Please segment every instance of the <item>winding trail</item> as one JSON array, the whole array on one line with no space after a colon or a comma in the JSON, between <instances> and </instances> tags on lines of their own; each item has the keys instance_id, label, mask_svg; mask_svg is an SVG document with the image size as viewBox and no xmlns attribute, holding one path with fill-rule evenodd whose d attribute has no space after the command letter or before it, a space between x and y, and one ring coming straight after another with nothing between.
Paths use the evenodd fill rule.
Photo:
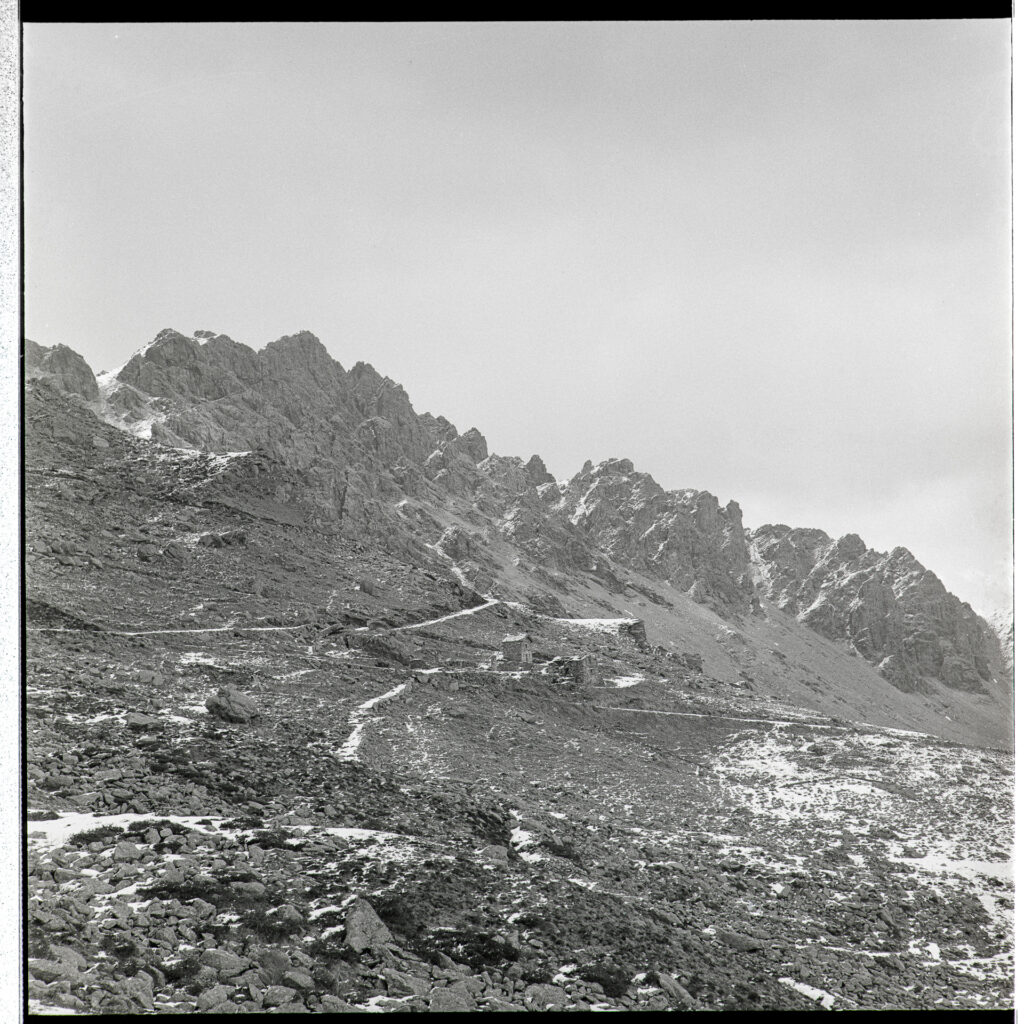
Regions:
<instances>
[{"instance_id":1,"label":"winding trail","mask_svg":"<svg viewBox=\"0 0 1024 1024\"><path fill-rule=\"evenodd\" d=\"M176 628L130 631L103 628L91 629L81 629L61 627L28 627L26 632L53 632L78 633L83 632L130 637L167 634L195 634L244 631L255 632L286 631L300 629L310 624L308 622L289 626L251 626L229 625L217 627L193 628Z\"/></svg>"},{"instance_id":2,"label":"winding trail","mask_svg":"<svg viewBox=\"0 0 1024 1024\"><path fill-rule=\"evenodd\" d=\"M460 617L477 613L504 602L495 598L487 598L483 604L445 615L434 619L392 628L391 632L406 631L442 623Z\"/></svg>"},{"instance_id":3,"label":"winding trail","mask_svg":"<svg viewBox=\"0 0 1024 1024\"><path fill-rule=\"evenodd\" d=\"M598 705L599 710L616 711L680 717L709 718L725 721L731 721L754 724L768 724L776 727L790 725L801 725L809 728L838 729L837 725L829 723L814 723L802 721L792 721L781 719L744 718L712 713L683 712L604 705Z\"/></svg>"},{"instance_id":4,"label":"winding trail","mask_svg":"<svg viewBox=\"0 0 1024 1024\"><path fill-rule=\"evenodd\" d=\"M377 696L359 705L350 716L349 721L352 731L338 753L339 760L350 762L358 761L358 748L360 744L363 730L370 720L368 716L370 711L380 702L396 697L408 687L409 683L403 683L387 692Z\"/></svg>"}]
</instances>

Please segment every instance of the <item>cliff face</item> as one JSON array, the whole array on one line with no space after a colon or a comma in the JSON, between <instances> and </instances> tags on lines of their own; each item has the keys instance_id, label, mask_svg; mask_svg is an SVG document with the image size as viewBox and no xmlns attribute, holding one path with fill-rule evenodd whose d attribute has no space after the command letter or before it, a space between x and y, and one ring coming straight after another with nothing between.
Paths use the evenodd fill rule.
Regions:
<instances>
[{"instance_id":1,"label":"cliff face","mask_svg":"<svg viewBox=\"0 0 1024 1024\"><path fill-rule=\"evenodd\" d=\"M750 578L740 510L734 501L722 509L715 497L704 491L665 492L648 474L637 473L628 460L608 460L595 468L589 463L565 485L557 485L537 454L528 461L489 453L486 440L475 427L463 433L443 417L416 414L403 388L360 361L347 372L309 331L285 337L257 352L224 336L201 330L191 337L166 329L114 373L100 377L106 415L116 423L166 445L224 452L261 449L303 473L324 521L338 518L344 493L350 515L387 518L394 499L411 496L437 500L461 499L500 523L503 534L540 565L565 571L598 571L615 578L607 560L665 581L728 616L760 611Z\"/></svg>"},{"instance_id":2,"label":"cliff face","mask_svg":"<svg viewBox=\"0 0 1024 1024\"><path fill-rule=\"evenodd\" d=\"M64 345L45 347L25 338L24 347L25 378L43 378L50 379L66 392L78 395L89 402L98 399L98 387L93 373L86 362L78 353Z\"/></svg>"},{"instance_id":3,"label":"cliff face","mask_svg":"<svg viewBox=\"0 0 1024 1024\"><path fill-rule=\"evenodd\" d=\"M403 388L360 361L347 372L309 331L284 337L257 352L224 336L201 331L190 337L166 329L121 368L100 378L104 414L115 424L169 446L222 452L262 450L302 473L323 521L338 520L344 494L350 512L368 512L366 504L420 491L428 479L426 469L429 455L458 436L446 420L416 415Z\"/></svg>"},{"instance_id":4,"label":"cliff face","mask_svg":"<svg viewBox=\"0 0 1024 1024\"><path fill-rule=\"evenodd\" d=\"M698 602L709 604L726 615L758 613L761 609L750 575L740 507L733 500L723 509L711 493L693 490L664 491L649 474L637 472L629 459L604 460L596 468L589 462L559 490L558 512L616 563L665 581Z\"/></svg>"},{"instance_id":5,"label":"cliff face","mask_svg":"<svg viewBox=\"0 0 1024 1024\"><path fill-rule=\"evenodd\" d=\"M929 680L937 680L953 688L980 693L1002 667L998 641L990 626L967 605L948 593L938 578L919 563L907 549L900 547L883 554L867 549L860 537L849 534L835 541L822 531L772 525L759 528L750 535L751 551L766 597L825 637L848 644L898 688L909 691L929 689Z\"/></svg>"}]
</instances>

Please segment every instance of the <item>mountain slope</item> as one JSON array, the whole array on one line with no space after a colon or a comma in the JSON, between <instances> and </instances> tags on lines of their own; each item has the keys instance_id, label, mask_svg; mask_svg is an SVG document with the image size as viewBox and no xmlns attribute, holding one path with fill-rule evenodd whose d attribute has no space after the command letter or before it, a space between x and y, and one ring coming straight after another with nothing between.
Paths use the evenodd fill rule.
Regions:
<instances>
[{"instance_id":1,"label":"mountain slope","mask_svg":"<svg viewBox=\"0 0 1024 1024\"><path fill-rule=\"evenodd\" d=\"M743 656L759 667L750 683L781 696L799 692L804 705L865 720L921 727L959 739L1007 744L1010 734L1009 672L994 631L902 548L881 556L854 535L834 541L822 532L767 525L747 534L737 502L721 507L713 494L694 490L666 491L625 458L587 464L571 479L557 484L536 454L528 461L492 453L476 428L461 434L446 418L416 413L404 389L363 362L345 371L309 331L283 338L258 352L207 330L188 337L168 328L115 372L100 375L98 393L88 406L118 427L172 446L230 454L229 500L239 502L238 473L249 479L241 507L250 512L291 501L294 515L330 536L382 537L419 566L458 562L468 583L525 600L539 611L584 606L601 613L626 609L652 620L648 628L665 647L684 635L692 646L701 646L724 677L736 674L736 658L720 662L721 643L708 639L725 619L732 631L758 637ZM763 605L775 605L831 644L821 649L819 668L802 676L766 633ZM25 352L29 370L88 400L91 373L77 354L33 346ZM659 625L664 607L678 612ZM891 686L879 688L874 670Z\"/></svg>"},{"instance_id":2,"label":"mountain slope","mask_svg":"<svg viewBox=\"0 0 1024 1024\"><path fill-rule=\"evenodd\" d=\"M518 485L518 464L483 458L494 478L471 496L404 496L394 503L385 529L361 517L321 520L304 471L265 451L230 454L168 448L98 420L85 402L44 376L26 386L27 781L29 994L34 1007L90 1013L574 1009L1006 1008L1012 1001L1012 756L907 729L975 736L986 713L985 695L950 689L944 714L934 696L906 692L769 602L762 613L726 619L667 583L604 556L578 525L558 526L604 560L548 569L530 559L488 510ZM532 637L533 661L511 663L503 654L506 636ZM611 516L607 534L630 529Z\"/></svg>"}]
</instances>

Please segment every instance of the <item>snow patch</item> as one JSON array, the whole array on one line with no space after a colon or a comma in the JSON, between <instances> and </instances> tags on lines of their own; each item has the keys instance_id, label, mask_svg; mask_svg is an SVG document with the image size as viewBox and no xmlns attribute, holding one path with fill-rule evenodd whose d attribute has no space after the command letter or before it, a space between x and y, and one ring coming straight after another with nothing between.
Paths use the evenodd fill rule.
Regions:
<instances>
[{"instance_id":1,"label":"snow patch","mask_svg":"<svg viewBox=\"0 0 1024 1024\"><path fill-rule=\"evenodd\" d=\"M641 674L635 674L635 675L616 677L610 680L616 688L626 688L638 685L644 681L644 676Z\"/></svg>"},{"instance_id":2,"label":"snow patch","mask_svg":"<svg viewBox=\"0 0 1024 1024\"><path fill-rule=\"evenodd\" d=\"M818 1003L826 1010L830 1010L835 1002L835 996L825 991L787 977L778 979L780 983L786 985L794 990Z\"/></svg>"}]
</instances>

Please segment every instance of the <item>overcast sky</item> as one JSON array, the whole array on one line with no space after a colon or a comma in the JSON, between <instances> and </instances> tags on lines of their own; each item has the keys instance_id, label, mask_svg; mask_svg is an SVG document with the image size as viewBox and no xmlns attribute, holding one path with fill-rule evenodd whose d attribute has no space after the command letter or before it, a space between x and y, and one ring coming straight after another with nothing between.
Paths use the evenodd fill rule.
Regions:
<instances>
[{"instance_id":1,"label":"overcast sky","mask_svg":"<svg viewBox=\"0 0 1024 1024\"><path fill-rule=\"evenodd\" d=\"M163 328L216 330L255 347L309 328L346 368L361 359L405 385L415 407L481 430L499 454L541 455L560 479L590 460L627 456L667 488L698 487L740 502L748 528L772 521L860 535L879 551L903 544L982 614L1010 605L1010 448L1009 21L481 25L26 25L24 34L25 334L37 342L75 347L96 371L119 365Z\"/></svg>"}]
</instances>

